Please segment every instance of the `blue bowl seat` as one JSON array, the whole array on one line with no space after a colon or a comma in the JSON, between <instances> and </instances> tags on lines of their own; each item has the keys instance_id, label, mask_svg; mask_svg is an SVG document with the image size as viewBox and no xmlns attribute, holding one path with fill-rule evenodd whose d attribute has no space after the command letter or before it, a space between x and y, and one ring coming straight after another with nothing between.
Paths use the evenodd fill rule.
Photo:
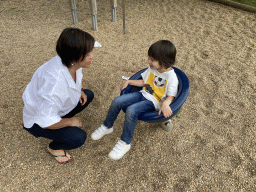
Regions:
<instances>
[{"instance_id":1,"label":"blue bowl seat","mask_svg":"<svg viewBox=\"0 0 256 192\"><path fill-rule=\"evenodd\" d=\"M171 110L172 108L173 114L169 118L165 118L162 114L158 115L158 111L153 111L145 113L139 115L138 120L140 120L151 123L158 123L166 121L176 115L187 98L189 93L190 88L190 84L188 78L184 72L177 68L173 67L174 70L177 76L179 83L178 88L178 92L177 96L174 101L170 104ZM125 89L121 91L120 95L130 93L141 90L141 87L139 87L128 85ZM130 80L135 80L142 79L141 74L148 68L145 68L136 73L131 77L130 76Z\"/></svg>"}]
</instances>

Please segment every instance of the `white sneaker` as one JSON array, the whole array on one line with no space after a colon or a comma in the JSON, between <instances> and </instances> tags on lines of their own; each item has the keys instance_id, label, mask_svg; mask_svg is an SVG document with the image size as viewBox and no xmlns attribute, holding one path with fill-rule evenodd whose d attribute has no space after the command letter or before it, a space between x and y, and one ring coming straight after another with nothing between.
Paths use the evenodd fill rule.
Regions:
<instances>
[{"instance_id":1,"label":"white sneaker","mask_svg":"<svg viewBox=\"0 0 256 192\"><path fill-rule=\"evenodd\" d=\"M109 134L113 132L113 128L114 127L110 128L105 127L103 124L91 134L91 138L94 140L97 140L103 137L104 135Z\"/></svg>"},{"instance_id":2,"label":"white sneaker","mask_svg":"<svg viewBox=\"0 0 256 192\"><path fill-rule=\"evenodd\" d=\"M131 144L126 144L124 141L120 140L119 140L115 146L109 154L109 157L114 160L118 160L118 159L122 158L125 153L128 152L131 146Z\"/></svg>"},{"instance_id":3,"label":"white sneaker","mask_svg":"<svg viewBox=\"0 0 256 192\"><path fill-rule=\"evenodd\" d=\"M161 122L161 126L166 132L167 130L167 132L172 130L173 129L173 125L170 119L166 121L162 123Z\"/></svg>"}]
</instances>

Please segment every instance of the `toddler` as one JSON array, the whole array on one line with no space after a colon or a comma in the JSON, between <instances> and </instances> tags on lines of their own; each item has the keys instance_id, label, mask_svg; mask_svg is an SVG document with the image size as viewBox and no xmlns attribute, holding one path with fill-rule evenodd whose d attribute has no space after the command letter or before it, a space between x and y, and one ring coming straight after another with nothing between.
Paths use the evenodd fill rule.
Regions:
<instances>
[{"instance_id":1,"label":"toddler","mask_svg":"<svg viewBox=\"0 0 256 192\"><path fill-rule=\"evenodd\" d=\"M149 66L147 70L141 74L142 79L136 80L127 80L123 82L120 88L121 90L125 89L129 85L143 87L141 91L125 94L115 98L110 107L106 118L102 125L91 134L92 140L97 140L101 138L105 135L113 132L113 125L119 113L123 108L126 112L122 135L120 139L109 154L109 158L116 160L122 158L125 153L129 151L133 134L137 123L138 117L140 114L155 110L159 110L159 116L162 112L165 118L169 117L173 114L170 106L177 94L178 84L178 79L172 67L175 63L176 51L174 44L167 40L160 40L150 46L148 53L148 62Z\"/></svg>"}]
</instances>

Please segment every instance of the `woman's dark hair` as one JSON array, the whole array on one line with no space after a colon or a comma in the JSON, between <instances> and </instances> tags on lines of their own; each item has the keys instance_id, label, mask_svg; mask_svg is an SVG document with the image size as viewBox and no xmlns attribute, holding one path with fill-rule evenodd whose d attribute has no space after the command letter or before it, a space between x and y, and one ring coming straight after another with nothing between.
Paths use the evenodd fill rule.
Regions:
<instances>
[{"instance_id":1,"label":"woman's dark hair","mask_svg":"<svg viewBox=\"0 0 256 192\"><path fill-rule=\"evenodd\" d=\"M175 61L176 53L176 49L173 43L167 40L160 40L151 45L148 51L148 56L153 58L155 60L159 62L160 66L162 66L166 68L168 68L174 65Z\"/></svg>"},{"instance_id":2,"label":"woman's dark hair","mask_svg":"<svg viewBox=\"0 0 256 192\"><path fill-rule=\"evenodd\" d=\"M56 50L61 59L63 64L68 67L70 67L72 63L73 62L77 62L81 59L83 60L86 55L87 54L93 50L95 39L88 33L76 28L67 28L62 31L62 32L58 40L57 41Z\"/></svg>"}]
</instances>

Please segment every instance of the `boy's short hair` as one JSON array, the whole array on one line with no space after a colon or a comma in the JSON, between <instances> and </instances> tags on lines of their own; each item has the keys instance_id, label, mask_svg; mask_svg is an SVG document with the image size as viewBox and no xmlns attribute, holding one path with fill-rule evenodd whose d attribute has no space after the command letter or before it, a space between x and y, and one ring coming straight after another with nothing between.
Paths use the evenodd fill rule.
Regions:
<instances>
[{"instance_id":1,"label":"boy's short hair","mask_svg":"<svg viewBox=\"0 0 256 192\"><path fill-rule=\"evenodd\" d=\"M57 53L60 57L64 65L68 67L68 68L71 66L72 62L77 62L81 59L82 61L86 55L87 54L93 50L95 39L88 33L81 30L77 28L67 28L62 31L62 32L60 36L57 41L56 49Z\"/></svg>"},{"instance_id":2,"label":"boy's short hair","mask_svg":"<svg viewBox=\"0 0 256 192\"><path fill-rule=\"evenodd\" d=\"M174 65L175 61L176 53L176 48L173 43L167 40L160 40L151 45L148 51L148 56L153 58L155 60L159 62L160 66L164 66L164 67L168 68Z\"/></svg>"}]
</instances>

